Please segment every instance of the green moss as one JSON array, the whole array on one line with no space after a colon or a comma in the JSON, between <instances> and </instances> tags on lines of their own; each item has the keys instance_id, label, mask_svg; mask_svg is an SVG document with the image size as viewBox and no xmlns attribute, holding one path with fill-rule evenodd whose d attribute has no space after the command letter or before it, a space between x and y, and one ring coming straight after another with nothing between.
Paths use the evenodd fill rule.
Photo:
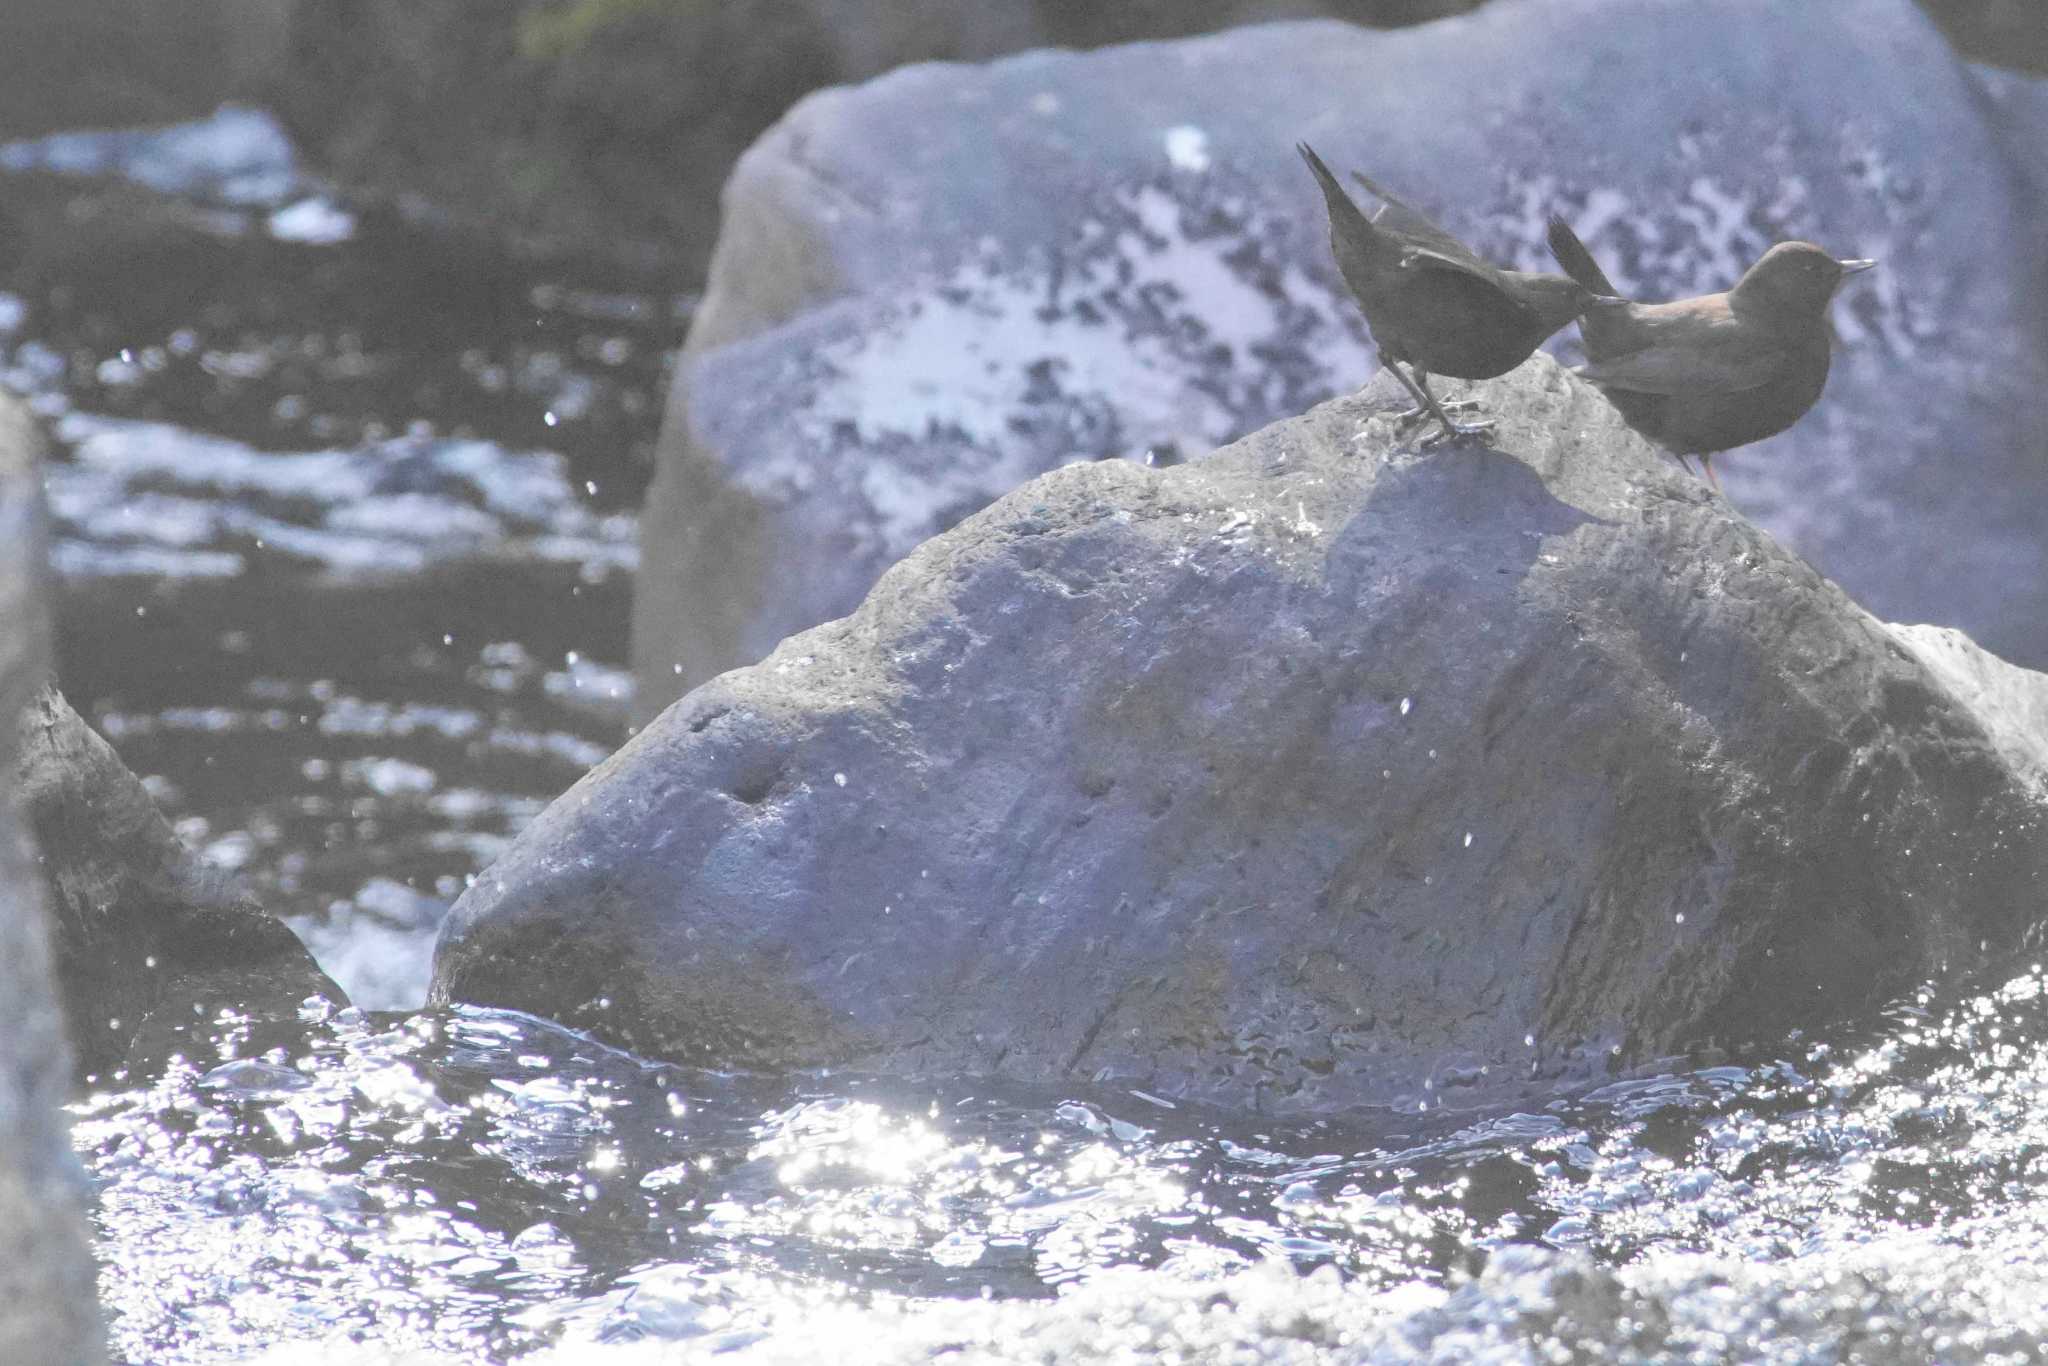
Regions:
<instances>
[{"instance_id":1,"label":"green moss","mask_svg":"<svg viewBox=\"0 0 2048 1366\"><path fill-rule=\"evenodd\" d=\"M660 14L691 17L709 10L717 0L571 0L565 4L530 11L520 17L517 34L518 51L527 60L548 61L577 53L604 29L643 15Z\"/></svg>"},{"instance_id":2,"label":"green moss","mask_svg":"<svg viewBox=\"0 0 2048 1366\"><path fill-rule=\"evenodd\" d=\"M504 150L500 158L501 180L514 202L529 211L565 191L577 182L574 167L558 151L541 143L530 143Z\"/></svg>"}]
</instances>

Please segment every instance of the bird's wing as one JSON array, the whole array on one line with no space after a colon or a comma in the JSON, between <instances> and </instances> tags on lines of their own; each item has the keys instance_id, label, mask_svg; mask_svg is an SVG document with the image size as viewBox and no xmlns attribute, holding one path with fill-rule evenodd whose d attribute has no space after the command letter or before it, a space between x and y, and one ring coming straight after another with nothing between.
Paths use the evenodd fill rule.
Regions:
<instances>
[{"instance_id":1,"label":"bird's wing","mask_svg":"<svg viewBox=\"0 0 2048 1366\"><path fill-rule=\"evenodd\" d=\"M1623 354L1608 354L1579 368L1582 376L1604 386L1635 392L1659 394L1745 391L1778 379L1789 359L1787 349L1775 340L1725 320L1688 319L1682 316L1645 327L1646 344ZM1637 306L1638 318L1647 311Z\"/></svg>"},{"instance_id":2,"label":"bird's wing","mask_svg":"<svg viewBox=\"0 0 2048 1366\"><path fill-rule=\"evenodd\" d=\"M1371 219L1376 227L1397 234L1406 240L1403 244L1420 254L1426 254L1451 265L1482 266L1486 264L1468 246L1436 225L1433 221L1363 174L1354 170L1351 174L1362 187L1382 201L1382 207Z\"/></svg>"},{"instance_id":3,"label":"bird's wing","mask_svg":"<svg viewBox=\"0 0 2048 1366\"><path fill-rule=\"evenodd\" d=\"M1408 241L1400 243L1402 250L1398 265L1405 270L1436 270L1460 273L1497 283L1500 272L1482 260L1468 254L1454 255Z\"/></svg>"}]
</instances>

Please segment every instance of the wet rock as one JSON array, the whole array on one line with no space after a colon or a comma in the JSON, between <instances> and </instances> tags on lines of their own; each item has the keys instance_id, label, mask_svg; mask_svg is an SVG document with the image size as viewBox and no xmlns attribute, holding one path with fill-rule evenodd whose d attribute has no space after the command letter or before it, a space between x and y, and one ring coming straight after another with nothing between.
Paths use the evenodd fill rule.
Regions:
<instances>
[{"instance_id":1,"label":"wet rock","mask_svg":"<svg viewBox=\"0 0 2048 1366\"><path fill-rule=\"evenodd\" d=\"M1196 454L1365 380L1371 355L1329 267L1322 208L1290 145L1306 137L1334 164L1364 166L1498 259L1537 266L1545 212L1565 211L1625 287L1655 299L1723 288L1774 239L1803 236L1885 265L1844 292L1833 319L1842 344L1826 399L1792 431L1724 461L1734 502L1885 616L1949 621L2024 663L2048 663L2048 551L2037 532L2048 495L2048 314L2039 291L2045 190L2016 151L2037 131L2026 97L1995 105L1910 0L1758 8L1738 0L1670 7L1574 0L1564 5L1506 5L1396 33L1309 22L1083 54L1032 53L982 68L921 67L808 99L747 152L725 190L723 236L670 400L646 517L634 636L642 718L718 671L756 659L786 633L846 612L893 558L1027 477L1074 458Z\"/></svg>"},{"instance_id":2,"label":"wet rock","mask_svg":"<svg viewBox=\"0 0 2048 1366\"><path fill-rule=\"evenodd\" d=\"M0 785L0 1361L83 1365L104 1360L84 1214L87 1192L59 1108L69 1096L71 1058L58 1005L40 885L13 785ZM48 627L43 592L43 517L38 467L40 442L30 417L12 398L0 393L0 772L12 771L20 741L15 719L49 669Z\"/></svg>"},{"instance_id":3,"label":"wet rock","mask_svg":"<svg viewBox=\"0 0 2048 1366\"><path fill-rule=\"evenodd\" d=\"M1939 24L1963 54L1973 60L1995 64L2039 75L2048 75L2048 10L2034 0L1922 0L1923 8Z\"/></svg>"},{"instance_id":4,"label":"wet rock","mask_svg":"<svg viewBox=\"0 0 2048 1366\"><path fill-rule=\"evenodd\" d=\"M2041 688L1959 642L1940 669L1776 541L1624 428L1597 394L1542 355L1476 391L1500 424L1497 443L1415 455L1392 431L1392 381L1166 471L1117 460L1065 468L1029 483L895 565L851 615L787 639L764 661L701 686L555 803L451 910L437 953L434 998L531 1009L657 1055L726 1067L840 1066L896 1073L1110 1081L1162 1095L1283 1112L1476 1103L1715 1040L1762 1038L1867 1009L1915 981L2016 943L2035 913L2048 864L2040 801L2048 744L1976 674L2027 697Z\"/></svg>"},{"instance_id":5,"label":"wet rock","mask_svg":"<svg viewBox=\"0 0 2048 1366\"><path fill-rule=\"evenodd\" d=\"M232 875L204 864L178 839L136 776L50 685L38 691L22 718L18 792L33 831L54 917L57 970L81 1069L90 1075L113 1067L160 1008L190 1019L190 1007L227 1005L241 1011L286 1010L315 993L340 1002L347 998L315 964L297 936L240 887Z\"/></svg>"}]
</instances>

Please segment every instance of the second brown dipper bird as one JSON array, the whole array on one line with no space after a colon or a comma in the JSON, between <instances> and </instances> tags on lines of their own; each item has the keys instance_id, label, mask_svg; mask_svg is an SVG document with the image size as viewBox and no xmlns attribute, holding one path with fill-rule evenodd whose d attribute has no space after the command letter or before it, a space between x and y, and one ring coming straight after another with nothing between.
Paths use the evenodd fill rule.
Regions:
<instances>
[{"instance_id":1,"label":"second brown dipper bird","mask_svg":"<svg viewBox=\"0 0 2048 1366\"><path fill-rule=\"evenodd\" d=\"M1468 403L1439 404L1428 386L1431 373L1478 381L1504 374L1527 359L1541 342L1579 314L1590 297L1580 285L1564 275L1507 270L1492 265L1425 217L1362 175L1354 175L1361 185L1384 203L1370 218L1354 203L1318 155L1304 143L1297 146L1325 197L1333 256L1364 314L1384 367L1392 371L1419 404L1401 420L1433 415L1442 429L1432 440L1484 430L1492 421L1456 424L1444 408L1472 406ZM1405 363L1416 372L1412 378L1397 363Z\"/></svg>"},{"instance_id":2,"label":"second brown dipper bird","mask_svg":"<svg viewBox=\"0 0 2048 1366\"><path fill-rule=\"evenodd\" d=\"M1554 215L1549 224L1550 248L1564 270L1594 295L1580 321L1588 362L1578 372L1600 388L1630 427L1671 451L1689 471L1688 456L1698 455L1710 481L1718 489L1710 455L1785 431L1819 399L1830 368L1831 338L1826 319L1827 305L1844 277L1876 265L1873 260L1838 260L1814 244L1800 241L1777 243L1748 269L1732 290L1663 304L1642 304L1623 300L1570 226Z\"/></svg>"}]
</instances>

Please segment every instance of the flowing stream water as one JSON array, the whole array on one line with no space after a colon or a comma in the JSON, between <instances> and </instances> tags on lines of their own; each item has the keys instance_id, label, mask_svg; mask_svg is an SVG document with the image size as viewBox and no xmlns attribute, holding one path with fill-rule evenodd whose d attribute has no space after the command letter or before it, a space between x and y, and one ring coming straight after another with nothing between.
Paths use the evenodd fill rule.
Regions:
<instances>
[{"instance_id":1,"label":"flowing stream water","mask_svg":"<svg viewBox=\"0 0 2048 1366\"><path fill-rule=\"evenodd\" d=\"M76 1142L94 1182L104 1301L117 1360L147 1366L224 1362L1069 1361L2039 1360L2048 1323L2048 995L2038 960L1919 993L1880 1019L1750 1056L1697 1060L1517 1113L1379 1114L1297 1125L1193 1110L1140 1092L708 1073L633 1058L534 1018L472 1009L419 1013L433 932L447 904L523 824L624 737L626 610L646 463L688 301L568 269L517 267L425 228L359 220L298 180L286 153L277 177L250 190L216 173L204 219L57 254L0 305L0 376L50 418L62 683L197 848L241 873L307 940L355 1003L312 1001L286 1019L222 1014L158 1035L75 1106ZM35 174L41 152L0 149L0 166Z\"/></svg>"}]
</instances>

